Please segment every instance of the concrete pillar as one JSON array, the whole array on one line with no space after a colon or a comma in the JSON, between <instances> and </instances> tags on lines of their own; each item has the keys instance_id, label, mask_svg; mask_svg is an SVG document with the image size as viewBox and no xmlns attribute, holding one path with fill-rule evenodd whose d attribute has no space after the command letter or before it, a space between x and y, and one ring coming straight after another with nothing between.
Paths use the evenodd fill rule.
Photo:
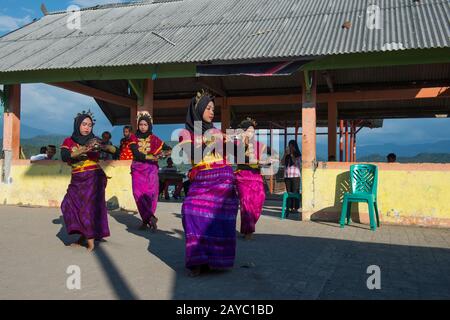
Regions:
<instances>
[{"instance_id":1,"label":"concrete pillar","mask_svg":"<svg viewBox=\"0 0 450 320\"><path fill-rule=\"evenodd\" d=\"M20 83L15 85L11 85L6 91L8 91L8 105L5 109L4 115L3 144L3 149L5 153L10 152L13 160L19 159L20 151L20 124L21 102L21 87Z\"/></svg>"},{"instance_id":2,"label":"concrete pillar","mask_svg":"<svg viewBox=\"0 0 450 320\"><path fill-rule=\"evenodd\" d=\"M316 72L310 72L308 76L309 86L306 79L302 79L302 182L302 221L309 221L314 212L315 212L314 175L316 160L316 110L317 98L316 85L317 77Z\"/></svg>"},{"instance_id":3,"label":"concrete pillar","mask_svg":"<svg viewBox=\"0 0 450 320\"><path fill-rule=\"evenodd\" d=\"M329 162L331 158L335 159L332 161L337 161L336 152L336 145L337 145L336 141L337 137L336 135L337 113L337 104L336 100L332 99L331 98L328 102L328 158Z\"/></svg>"},{"instance_id":4,"label":"concrete pillar","mask_svg":"<svg viewBox=\"0 0 450 320\"><path fill-rule=\"evenodd\" d=\"M316 75L314 71L309 74L312 75L312 81L309 96L307 93L308 88L307 88L304 80L302 83L302 162L303 168L313 168L316 160L316 105L317 101L316 96Z\"/></svg>"}]
</instances>

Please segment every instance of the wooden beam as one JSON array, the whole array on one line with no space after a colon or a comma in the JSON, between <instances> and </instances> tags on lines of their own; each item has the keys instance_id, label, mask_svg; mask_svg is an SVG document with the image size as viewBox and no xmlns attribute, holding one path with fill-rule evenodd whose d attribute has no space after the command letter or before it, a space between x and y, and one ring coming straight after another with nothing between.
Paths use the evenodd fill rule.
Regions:
<instances>
[{"instance_id":1,"label":"wooden beam","mask_svg":"<svg viewBox=\"0 0 450 320\"><path fill-rule=\"evenodd\" d=\"M191 99L166 99L162 100L155 100L154 103L154 108L157 109L187 109L190 103ZM221 107L223 104L224 99L220 97L219 98L215 98L215 107Z\"/></svg>"},{"instance_id":2,"label":"wooden beam","mask_svg":"<svg viewBox=\"0 0 450 320\"><path fill-rule=\"evenodd\" d=\"M433 87L431 88L424 88L402 89L373 90L353 92L338 92L319 95L319 102L324 102L333 97L337 102L352 102L375 101L384 101L409 100L435 98L450 98L450 87Z\"/></svg>"},{"instance_id":3,"label":"wooden beam","mask_svg":"<svg viewBox=\"0 0 450 320\"><path fill-rule=\"evenodd\" d=\"M227 98L225 96L223 99L223 103L220 109L221 109L221 129L223 133L226 133L226 129L229 129L230 127L230 119L231 121L230 114L230 108L227 102Z\"/></svg>"},{"instance_id":4,"label":"wooden beam","mask_svg":"<svg viewBox=\"0 0 450 320\"><path fill-rule=\"evenodd\" d=\"M291 104L295 104L300 105L302 94L295 94L297 95L292 95L270 96L260 96L238 97L229 97L228 102L230 106L235 106L240 105L238 106L257 105L276 105Z\"/></svg>"},{"instance_id":5,"label":"wooden beam","mask_svg":"<svg viewBox=\"0 0 450 320\"><path fill-rule=\"evenodd\" d=\"M218 95L222 97L226 97L227 95L226 91L223 88L223 83L221 82L221 78L217 77L201 77L196 80L196 81L199 85L207 89L212 93L216 95Z\"/></svg>"},{"instance_id":6,"label":"wooden beam","mask_svg":"<svg viewBox=\"0 0 450 320\"><path fill-rule=\"evenodd\" d=\"M154 105L154 81L151 79L145 79L143 85L143 104L138 106L137 110L138 114L142 112L147 112L151 114L153 117Z\"/></svg>"},{"instance_id":7,"label":"wooden beam","mask_svg":"<svg viewBox=\"0 0 450 320\"><path fill-rule=\"evenodd\" d=\"M64 89L81 94L95 98L103 101L130 108L136 105L137 102L133 99L116 95L112 93L106 92L102 90L98 89L76 82L56 82L47 84Z\"/></svg>"},{"instance_id":8,"label":"wooden beam","mask_svg":"<svg viewBox=\"0 0 450 320\"><path fill-rule=\"evenodd\" d=\"M327 93L317 94L317 103L327 103L331 98L339 102L351 102L374 101L410 100L416 99L435 98L450 98L450 87L432 87L430 88L396 89L372 90L363 91L341 92ZM262 105L284 105L288 104L297 105L301 99L301 95L295 95L269 96L232 97L228 98L229 105L237 106Z\"/></svg>"},{"instance_id":9,"label":"wooden beam","mask_svg":"<svg viewBox=\"0 0 450 320\"><path fill-rule=\"evenodd\" d=\"M137 105L135 105L130 108L130 124L134 133L136 133L137 129L138 129L137 120Z\"/></svg>"},{"instance_id":10,"label":"wooden beam","mask_svg":"<svg viewBox=\"0 0 450 320\"><path fill-rule=\"evenodd\" d=\"M59 70L46 70L24 71L0 72L0 84L39 83L72 82L74 81L101 80L122 80L126 79L171 78L175 78L196 77L196 63L184 63L182 64L144 65L125 66L115 67L95 67Z\"/></svg>"}]
</instances>

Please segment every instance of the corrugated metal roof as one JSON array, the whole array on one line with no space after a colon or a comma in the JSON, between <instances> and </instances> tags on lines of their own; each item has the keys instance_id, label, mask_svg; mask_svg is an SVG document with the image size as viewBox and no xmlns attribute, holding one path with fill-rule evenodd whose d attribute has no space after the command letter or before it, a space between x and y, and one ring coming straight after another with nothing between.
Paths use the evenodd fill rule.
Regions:
<instances>
[{"instance_id":1,"label":"corrugated metal roof","mask_svg":"<svg viewBox=\"0 0 450 320\"><path fill-rule=\"evenodd\" d=\"M50 14L18 30L0 38L0 72L91 67L217 61L231 61L282 58L296 58L362 52L386 51L408 49L450 47L450 30L449 26L450 8L448 0L212 0L181 0L175 1L144 2L101 6L85 9L81 13L81 30L70 30L66 25L69 13L63 12ZM373 2L380 6L381 30L366 28L367 9ZM350 29L341 28L345 21L351 21Z\"/></svg>"}]
</instances>

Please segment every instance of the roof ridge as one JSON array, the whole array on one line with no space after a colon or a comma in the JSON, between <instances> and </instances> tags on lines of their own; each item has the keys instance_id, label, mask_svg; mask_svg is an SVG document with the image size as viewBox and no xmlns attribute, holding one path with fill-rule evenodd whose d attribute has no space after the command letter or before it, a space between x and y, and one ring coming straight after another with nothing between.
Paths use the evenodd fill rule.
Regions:
<instances>
[{"instance_id":1,"label":"roof ridge","mask_svg":"<svg viewBox=\"0 0 450 320\"><path fill-rule=\"evenodd\" d=\"M101 5L97 5L83 8L80 8L80 11L98 10L105 9L116 8L136 6L161 4L175 2L181 2L185 0L131 0L131 1L115 3L110 3ZM57 11L53 11L48 13L48 15L54 15L59 14L66 13L66 10L59 10Z\"/></svg>"}]
</instances>

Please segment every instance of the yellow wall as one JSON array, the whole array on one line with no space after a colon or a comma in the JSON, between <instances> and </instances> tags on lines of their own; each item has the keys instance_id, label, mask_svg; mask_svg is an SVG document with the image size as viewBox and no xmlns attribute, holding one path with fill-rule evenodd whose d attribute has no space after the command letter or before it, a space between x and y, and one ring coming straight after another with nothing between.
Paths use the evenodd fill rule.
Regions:
<instances>
[{"instance_id":1,"label":"yellow wall","mask_svg":"<svg viewBox=\"0 0 450 320\"><path fill-rule=\"evenodd\" d=\"M71 170L67 164L55 161L36 164L31 164L27 161L16 161L11 170L12 183L8 185L6 184L0 184L0 204L29 205L59 207L63 199L70 181ZM122 208L132 211L137 211L132 192L131 186L130 161L113 162L102 162L105 173L109 177L106 192L106 199L117 204Z\"/></svg>"},{"instance_id":2,"label":"yellow wall","mask_svg":"<svg viewBox=\"0 0 450 320\"><path fill-rule=\"evenodd\" d=\"M450 165L442 164L377 164L379 168L378 195L378 203L381 222L397 224L450 227ZM349 190L349 164L319 163L319 167L315 170L311 169L303 169L302 175L303 183L303 209L305 220L316 219L338 221L342 206L341 202L344 193ZM359 217L361 222L368 223L367 204L353 205L352 216L357 222Z\"/></svg>"},{"instance_id":3,"label":"yellow wall","mask_svg":"<svg viewBox=\"0 0 450 320\"><path fill-rule=\"evenodd\" d=\"M379 168L379 178L378 201L382 223L450 227L450 165L416 164L377 164ZM23 160L14 163L11 170L12 184L0 184L0 204L49 206L54 207L59 207L67 189L70 179L70 167L65 164L56 161L31 164L27 161ZM303 213L301 217L305 220L314 219L338 221L343 194L348 188L348 169L351 164L339 163L320 163L316 170L304 168L302 172L302 195ZM130 170L130 161L114 161L101 164L109 178L105 199L126 210L137 211L132 194ZM353 205L352 220L368 223L367 204Z\"/></svg>"}]
</instances>

